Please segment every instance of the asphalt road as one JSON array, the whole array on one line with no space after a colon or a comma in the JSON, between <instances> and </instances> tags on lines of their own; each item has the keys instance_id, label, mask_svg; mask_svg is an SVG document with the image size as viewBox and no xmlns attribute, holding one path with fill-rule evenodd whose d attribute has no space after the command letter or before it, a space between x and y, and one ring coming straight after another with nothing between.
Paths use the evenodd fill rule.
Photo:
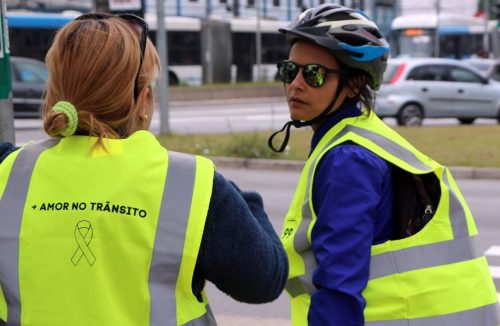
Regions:
<instances>
[{"instance_id":1,"label":"asphalt road","mask_svg":"<svg viewBox=\"0 0 500 326\"><path fill-rule=\"evenodd\" d=\"M168 130L174 133L184 134L207 133L222 133L261 130L279 130L285 122L289 120L288 108L282 97L271 97L269 98L261 98L226 100L216 100L181 102L172 102L168 110ZM42 125L40 119L15 119L15 135L17 144L23 144L30 140L44 138L45 134L42 129ZM424 119L424 125L458 125L457 119ZM150 130L155 134L159 134L161 129L161 120L160 112L156 109ZM495 119L478 119L474 124L497 124ZM395 119L387 118L386 123L390 125L395 125Z\"/></svg>"},{"instance_id":2,"label":"asphalt road","mask_svg":"<svg viewBox=\"0 0 500 326\"><path fill-rule=\"evenodd\" d=\"M268 99L255 99L243 101L211 101L191 103L187 105L178 103L169 110L171 131L176 133L221 132L232 132L248 130L266 130L280 128L288 118L286 105L274 98ZM500 292L500 212L500 180L479 180L459 179L458 182L476 218L484 250L487 255L492 273L495 277L497 288ZM298 171L233 169L219 166L219 170L227 177L237 182L242 188L256 190L262 194L272 223L279 234L282 220L285 214L298 178ZM261 305L250 305L238 303L208 284L207 289L212 308L220 325L237 325L241 326L266 325L274 326L289 325L289 314L288 299L285 293L273 303ZM16 144L21 145L28 141L45 138L40 121L32 119L16 119ZM440 120L426 120L423 125L434 125L438 124L451 125L458 123L453 119L444 119ZM155 133L159 133L160 123L158 111L150 129ZM476 124L495 124L495 120L479 119ZM387 123L394 125L394 120L386 119Z\"/></svg>"}]
</instances>

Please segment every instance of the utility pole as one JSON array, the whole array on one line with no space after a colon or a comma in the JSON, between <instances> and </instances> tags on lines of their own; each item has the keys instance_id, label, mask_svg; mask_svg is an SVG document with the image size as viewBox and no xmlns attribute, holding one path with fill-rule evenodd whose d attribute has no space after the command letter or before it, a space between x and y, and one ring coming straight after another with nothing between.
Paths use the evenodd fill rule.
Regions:
<instances>
[{"instance_id":1,"label":"utility pole","mask_svg":"<svg viewBox=\"0 0 500 326\"><path fill-rule=\"evenodd\" d=\"M262 56L261 43L261 0L255 0L256 8L256 54L257 76L257 81L262 81L261 60Z\"/></svg>"},{"instance_id":2,"label":"utility pole","mask_svg":"<svg viewBox=\"0 0 500 326\"><path fill-rule=\"evenodd\" d=\"M441 5L440 0L436 0L435 4L436 14L436 23L434 39L434 56L438 58L440 55L440 37L439 33L440 21L440 13Z\"/></svg>"},{"instance_id":3,"label":"utility pole","mask_svg":"<svg viewBox=\"0 0 500 326\"><path fill-rule=\"evenodd\" d=\"M109 0L93 0L93 3L94 11L98 13L109 13L110 11L109 4Z\"/></svg>"},{"instance_id":4,"label":"utility pole","mask_svg":"<svg viewBox=\"0 0 500 326\"><path fill-rule=\"evenodd\" d=\"M484 21L484 26L483 43L483 47L489 58L490 54L489 33L490 33L489 28L489 22L490 14L489 5L488 7L489 1L487 0L483 0L482 5L483 3Z\"/></svg>"},{"instance_id":5,"label":"utility pole","mask_svg":"<svg viewBox=\"0 0 500 326\"><path fill-rule=\"evenodd\" d=\"M157 22L156 45L160 59L160 63L162 67L162 75L159 81L159 89L158 89L160 112L160 134L168 134L170 130L169 123L169 108L168 99L169 95L168 84L169 81L168 64L167 37L165 19L164 0L156 0L157 10Z\"/></svg>"},{"instance_id":6,"label":"utility pole","mask_svg":"<svg viewBox=\"0 0 500 326\"><path fill-rule=\"evenodd\" d=\"M8 32L8 27L6 21L6 0L0 0L0 141L7 141L15 144L14 122L14 118L12 102L11 79L10 54Z\"/></svg>"},{"instance_id":7,"label":"utility pole","mask_svg":"<svg viewBox=\"0 0 500 326\"><path fill-rule=\"evenodd\" d=\"M206 0L206 4L205 2L206 8L205 8L206 10L205 15L206 19L210 19L210 17L212 13L212 5L211 0Z\"/></svg>"},{"instance_id":8,"label":"utility pole","mask_svg":"<svg viewBox=\"0 0 500 326\"><path fill-rule=\"evenodd\" d=\"M239 5L239 0L233 0L233 5L232 7L233 11L233 15L234 17L238 17L240 16Z\"/></svg>"}]
</instances>

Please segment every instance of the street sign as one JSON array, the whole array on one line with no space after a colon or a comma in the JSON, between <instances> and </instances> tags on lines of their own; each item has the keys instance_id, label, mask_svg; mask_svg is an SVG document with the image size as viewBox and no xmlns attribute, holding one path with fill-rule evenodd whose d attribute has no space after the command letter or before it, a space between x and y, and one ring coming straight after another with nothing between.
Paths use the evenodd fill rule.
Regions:
<instances>
[{"instance_id":1,"label":"street sign","mask_svg":"<svg viewBox=\"0 0 500 326\"><path fill-rule=\"evenodd\" d=\"M9 98L11 87L10 61L9 54L10 50L9 47L9 42L7 21L6 14L6 0L1 0L0 9L0 100Z\"/></svg>"},{"instance_id":2,"label":"street sign","mask_svg":"<svg viewBox=\"0 0 500 326\"><path fill-rule=\"evenodd\" d=\"M6 0L0 0L0 141L8 141L14 143L15 139L11 88L12 84L11 77L11 66L9 52L10 52L6 11Z\"/></svg>"}]
</instances>

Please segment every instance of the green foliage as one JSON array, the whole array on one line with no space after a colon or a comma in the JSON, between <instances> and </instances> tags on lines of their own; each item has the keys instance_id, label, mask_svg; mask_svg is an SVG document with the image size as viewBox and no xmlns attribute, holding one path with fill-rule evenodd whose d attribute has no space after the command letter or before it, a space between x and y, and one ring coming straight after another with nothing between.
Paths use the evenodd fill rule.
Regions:
<instances>
[{"instance_id":1,"label":"green foliage","mask_svg":"<svg viewBox=\"0 0 500 326\"><path fill-rule=\"evenodd\" d=\"M270 150L267 144L268 135L263 133L255 132L240 134L233 134L232 141L228 142L226 145L227 156L247 158L277 158L278 154Z\"/></svg>"},{"instance_id":2,"label":"green foliage","mask_svg":"<svg viewBox=\"0 0 500 326\"><path fill-rule=\"evenodd\" d=\"M500 125L471 125L469 126L436 126L397 128L396 130L416 147L424 153L441 163L448 166L500 167Z\"/></svg>"},{"instance_id":3,"label":"green foliage","mask_svg":"<svg viewBox=\"0 0 500 326\"><path fill-rule=\"evenodd\" d=\"M218 134L178 135L175 134L159 136L158 139L162 145L171 150L207 156L220 156L249 158L270 159L303 159L307 157L302 153L307 153L309 144L309 140L305 141L295 136L284 153L274 153L268 146L268 138L272 132L263 132L253 131L253 132ZM310 134L305 137L310 139ZM303 132L298 132L298 134L303 134Z\"/></svg>"}]
</instances>

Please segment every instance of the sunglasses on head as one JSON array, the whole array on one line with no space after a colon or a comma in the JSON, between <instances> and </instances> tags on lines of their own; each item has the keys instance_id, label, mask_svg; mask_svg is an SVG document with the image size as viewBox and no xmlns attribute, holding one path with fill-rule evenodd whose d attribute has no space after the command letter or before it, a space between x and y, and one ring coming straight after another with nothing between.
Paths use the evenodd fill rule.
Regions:
<instances>
[{"instance_id":1,"label":"sunglasses on head","mask_svg":"<svg viewBox=\"0 0 500 326\"><path fill-rule=\"evenodd\" d=\"M138 86L140 72L144 59L147 38L149 31L148 25L145 20L138 16L131 14L123 13L125 14L118 14L114 15L97 13L87 13L89 14L84 14L76 18L75 20L100 20L112 18L119 18L124 20L135 29L134 30L138 32L140 36L140 60L138 72L137 72L134 84L134 98L136 101L139 93L139 84Z\"/></svg>"},{"instance_id":2,"label":"sunglasses on head","mask_svg":"<svg viewBox=\"0 0 500 326\"><path fill-rule=\"evenodd\" d=\"M283 60L277 64L279 77L283 82L288 84L292 82L296 77L300 69L302 68L302 74L303 78L308 85L316 88L321 87L324 83L326 79L327 74L332 73L336 73L340 74L342 71L335 69L330 69L319 64L312 64L300 65L292 61L288 60Z\"/></svg>"}]
</instances>

